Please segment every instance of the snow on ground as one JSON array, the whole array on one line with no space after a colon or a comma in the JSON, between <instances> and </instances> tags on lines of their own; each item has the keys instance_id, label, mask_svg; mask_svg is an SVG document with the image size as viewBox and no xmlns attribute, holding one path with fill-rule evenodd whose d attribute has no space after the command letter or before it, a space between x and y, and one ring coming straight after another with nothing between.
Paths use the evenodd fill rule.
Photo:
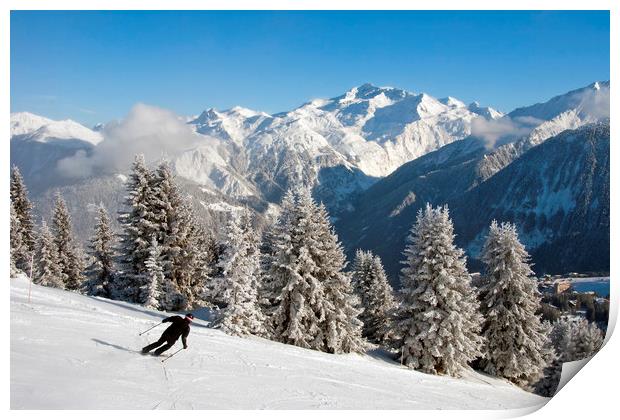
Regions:
<instances>
[{"instance_id":1,"label":"snow on ground","mask_svg":"<svg viewBox=\"0 0 620 420\"><path fill-rule=\"evenodd\" d=\"M209 328L202 319L194 323L188 341L189 347L164 363L161 358L141 355L136 351L158 337L165 327L161 326L141 338L137 333L159 322L166 314L145 309L139 306L33 285L31 303L28 303L28 278L11 278L11 409L304 409L325 408L364 409L493 409L533 407L544 404L548 400L525 392L503 381L472 372L462 379L434 376L406 369L377 355L332 355L281 344L258 338L237 338ZM180 341L167 354L181 347Z\"/></svg>"}]
</instances>

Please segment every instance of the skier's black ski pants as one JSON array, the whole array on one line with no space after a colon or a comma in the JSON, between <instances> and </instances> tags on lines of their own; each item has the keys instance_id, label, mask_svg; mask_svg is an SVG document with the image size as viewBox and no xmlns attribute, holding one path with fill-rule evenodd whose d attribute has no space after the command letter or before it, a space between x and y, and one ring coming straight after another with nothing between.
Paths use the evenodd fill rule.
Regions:
<instances>
[{"instance_id":1,"label":"skier's black ski pants","mask_svg":"<svg viewBox=\"0 0 620 420\"><path fill-rule=\"evenodd\" d=\"M156 348L158 349L154 351L154 355L159 355L165 351L169 349L175 344L176 340L171 340L166 337L162 336L158 341L147 346L142 349L142 353L147 353ZM163 347L158 348L159 346ZM165 343L165 345L161 345Z\"/></svg>"}]
</instances>

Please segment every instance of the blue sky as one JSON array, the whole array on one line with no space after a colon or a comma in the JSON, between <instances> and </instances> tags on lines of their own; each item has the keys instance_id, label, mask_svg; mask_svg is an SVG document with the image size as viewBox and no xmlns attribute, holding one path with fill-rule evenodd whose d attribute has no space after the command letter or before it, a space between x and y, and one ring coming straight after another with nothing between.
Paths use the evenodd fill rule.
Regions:
<instances>
[{"instance_id":1,"label":"blue sky","mask_svg":"<svg viewBox=\"0 0 620 420\"><path fill-rule=\"evenodd\" d=\"M48 12L12 11L11 16L11 111L31 111L54 119L71 118L88 125L123 117L134 103L141 102L162 107L183 115L196 114L208 107L224 109L239 105L271 113L291 109L312 98L337 96L352 87L367 82L382 86L394 86L439 97L453 96L467 102L475 100L503 111L545 100L554 95L600 80L609 80L609 13L592 11L564 12L289 12L76 12L54 11Z\"/></svg>"}]
</instances>

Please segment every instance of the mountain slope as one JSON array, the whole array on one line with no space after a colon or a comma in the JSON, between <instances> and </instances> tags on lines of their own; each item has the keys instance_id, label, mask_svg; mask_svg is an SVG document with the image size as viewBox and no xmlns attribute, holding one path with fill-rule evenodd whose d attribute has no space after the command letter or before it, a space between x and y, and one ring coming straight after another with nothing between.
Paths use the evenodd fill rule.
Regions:
<instances>
[{"instance_id":1,"label":"mountain slope","mask_svg":"<svg viewBox=\"0 0 620 420\"><path fill-rule=\"evenodd\" d=\"M466 106L454 97L441 101L426 94L417 94L394 88L383 88L365 84L332 99L316 99L290 111L272 115L239 107L223 111L209 109L192 118L181 118L171 123L186 124L192 131L175 128L175 132L192 137L192 147L176 148L170 156L177 174L188 181L238 201L279 203L285 190L294 185L303 185L312 189L316 198L324 203L332 213L348 207L350 199L407 161L467 136L471 130L471 121L484 115L491 119L502 115L490 108ZM127 124L129 134L121 132L119 123L97 127L96 132L71 121L54 121L25 113L12 114L11 161L22 169L25 179L34 194L43 196L52 188L64 188L84 182L83 175L73 176L73 172L80 174L84 161L99 151L109 157L136 149L129 143L124 148L114 144L120 138L127 142L135 135L137 141L160 133L154 128L142 130L134 124ZM110 176L116 173L99 167L93 178ZM159 116L141 119L138 124L157 125ZM147 106L139 108L142 116ZM162 127L162 132L169 132L168 127ZM100 141L109 135L111 139Z\"/></svg>"},{"instance_id":2,"label":"mountain slope","mask_svg":"<svg viewBox=\"0 0 620 420\"><path fill-rule=\"evenodd\" d=\"M450 145L405 165L364 192L354 204L355 212L340 214L336 227L350 255L358 248L375 250L382 257L395 285L398 281L401 255L409 229L414 222L417 211L428 202L434 205L448 204L454 219L458 244L466 249L471 257L476 257L488 225L493 218L516 223L522 233L522 239L533 256L536 272L562 272L588 270L605 271L609 269L608 251L609 239L609 122L587 125L575 131L566 131L522 152L507 156L496 171L487 172L489 154L497 156L497 150L489 152L484 145L484 141L472 137Z\"/></svg>"},{"instance_id":3,"label":"mountain slope","mask_svg":"<svg viewBox=\"0 0 620 420\"><path fill-rule=\"evenodd\" d=\"M585 126L576 130L568 130L531 149L487 181L450 203L461 245L467 246L470 255L477 255L482 246L487 228L492 219L517 223L521 240L527 245L532 255L536 271L540 273L603 271L609 270L610 186L610 140L609 123L599 123Z\"/></svg>"},{"instance_id":4,"label":"mountain slope","mask_svg":"<svg viewBox=\"0 0 620 420\"><path fill-rule=\"evenodd\" d=\"M45 142L52 140L80 140L95 145L103 139L101 134L71 120L56 121L25 112L12 113L10 122L11 130L11 138L19 135L23 139L32 141Z\"/></svg>"},{"instance_id":5,"label":"mountain slope","mask_svg":"<svg viewBox=\"0 0 620 420\"><path fill-rule=\"evenodd\" d=\"M406 369L377 355L331 355L256 338L236 338L208 328L203 320L194 321L188 341L189 347L163 364L160 358L140 355L135 351L160 336L163 326L140 338L138 332L149 328L168 315L130 304L83 296L74 293L32 285L32 303L27 302L28 280L22 277L11 279L11 409L313 409L317 408L354 409L534 409L544 404L547 399L527 393L502 380L471 372L461 379L429 375Z\"/></svg>"},{"instance_id":6,"label":"mountain slope","mask_svg":"<svg viewBox=\"0 0 620 420\"><path fill-rule=\"evenodd\" d=\"M119 172L128 172L130 167L109 169L104 166L88 177L68 177L66 169L73 166L78 174L84 161L99 154L106 156L130 155L136 151L135 142L148 146L142 139L160 136L159 130L172 135L164 141L185 145L164 151L181 179L195 190L196 206L222 209L248 205L259 213L270 210L269 217L273 216L284 191L291 186L303 185L312 188L315 198L325 203L332 216L338 220L338 228L346 248L376 247L396 273L401 251L393 252L401 231L408 229L417 205L425 202L442 203L461 195L488 180L524 153L561 132L600 120L609 113L609 82L598 82L550 99L544 103L518 109L506 115L474 103L469 105L451 97L440 99L395 88L362 85L334 98L313 100L293 110L272 115L239 107L223 111L210 109L195 117L182 118L175 115L161 127L157 127L162 111L128 123L109 123L93 131L82 127L78 130L50 129L66 124L25 113L12 114L11 163L19 165L39 210L51 208L49 200L56 189L72 194L75 202L74 217L84 217L80 203L92 203L92 195L104 198L96 189L99 182L105 192ZM109 212L117 213L121 189L110 196ZM65 135L87 130L84 139L48 137ZM87 239L89 222L77 230L81 239ZM119 146L112 143L119 138L125 141ZM92 141L97 135L105 139L100 142ZM183 141L178 143L175 135L182 135ZM45 211L39 211L40 216L50 217ZM142 106L140 113L148 112L148 107ZM388 241L376 240L386 236Z\"/></svg>"}]
</instances>

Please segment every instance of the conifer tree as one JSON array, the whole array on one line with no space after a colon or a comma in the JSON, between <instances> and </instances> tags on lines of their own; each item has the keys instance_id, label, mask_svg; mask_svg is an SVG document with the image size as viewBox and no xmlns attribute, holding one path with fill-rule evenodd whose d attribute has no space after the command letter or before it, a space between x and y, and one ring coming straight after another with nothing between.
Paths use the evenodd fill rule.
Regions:
<instances>
[{"instance_id":1,"label":"conifer tree","mask_svg":"<svg viewBox=\"0 0 620 420\"><path fill-rule=\"evenodd\" d=\"M145 262L149 257L152 237L158 233L152 204L153 194L152 175L146 166L143 155L136 155L127 184L127 193L124 200L126 210L120 213L119 222L122 228L121 239L118 251L122 273L115 279L113 294L115 298L141 304L140 298L141 291L145 283L144 274L146 270Z\"/></svg>"},{"instance_id":2,"label":"conifer tree","mask_svg":"<svg viewBox=\"0 0 620 420\"><path fill-rule=\"evenodd\" d=\"M73 234L71 220L66 204L60 193L57 193L53 217L53 231L55 244L61 269L65 277L65 288L69 290L79 290L84 282L83 270L85 266L81 250L75 240Z\"/></svg>"},{"instance_id":3,"label":"conifer tree","mask_svg":"<svg viewBox=\"0 0 620 420\"><path fill-rule=\"evenodd\" d=\"M65 288L66 280L66 274L63 273L53 235L44 220L41 226L35 260L35 270L33 282L45 286L60 288Z\"/></svg>"},{"instance_id":4,"label":"conifer tree","mask_svg":"<svg viewBox=\"0 0 620 420\"><path fill-rule=\"evenodd\" d=\"M535 314L540 305L540 294L532 271L528 262L529 256L525 248L519 241L515 225L507 223L499 224L493 221L481 255L481 261L487 266L480 290L481 311L485 319L482 332L486 340L481 366L488 373L505 378L521 386L526 387L536 382L542 377L544 368L553 360L553 353L549 347L549 333L539 316Z\"/></svg>"},{"instance_id":5,"label":"conifer tree","mask_svg":"<svg viewBox=\"0 0 620 420\"><path fill-rule=\"evenodd\" d=\"M149 256L145 262L146 273L144 274L146 281L142 291L143 295L141 300L143 301L145 307L159 310L160 309L166 309L165 295L164 287L165 279L161 253L161 248L154 236L149 249Z\"/></svg>"},{"instance_id":6,"label":"conifer tree","mask_svg":"<svg viewBox=\"0 0 620 420\"><path fill-rule=\"evenodd\" d=\"M21 237L22 247L20 252L16 255L15 264L17 268L23 271L29 271L30 257L35 251L36 237L31 213L33 205L29 202L27 189L20 172L17 166L13 166L11 174L10 187L10 194L11 202L15 212L15 222L19 232L17 236Z\"/></svg>"},{"instance_id":7,"label":"conifer tree","mask_svg":"<svg viewBox=\"0 0 620 420\"><path fill-rule=\"evenodd\" d=\"M261 254L261 287L259 291L259 302L263 310L267 317L271 317L278 305L278 299L287 282L289 272L288 268L291 263L292 254L287 254L287 249L290 249L290 238L292 227L292 218L294 217L295 197L292 189L286 192L280 204L280 212L275 222L263 231L260 250ZM268 322L268 329L271 333L272 327ZM280 262L278 258L284 259Z\"/></svg>"},{"instance_id":8,"label":"conifer tree","mask_svg":"<svg viewBox=\"0 0 620 420\"><path fill-rule=\"evenodd\" d=\"M459 376L467 368L467 364L481 354L482 339L479 334L482 321L474 292L470 284L471 278L466 269L463 251L454 245L453 226L449 216L447 207L433 209L428 203L426 208L418 213L416 222L407 240L401 280L403 301L395 316L394 331L397 346L401 354L401 363L425 372Z\"/></svg>"},{"instance_id":9,"label":"conifer tree","mask_svg":"<svg viewBox=\"0 0 620 420\"><path fill-rule=\"evenodd\" d=\"M188 205L183 199L168 160L160 163L152 177L152 212L154 216L154 225L158 241L160 245L165 277L170 280L171 294L169 298L175 302L173 310L185 309L188 304L188 295L191 291L190 285L194 271L196 255L194 251L195 243L193 226L196 222L193 218ZM186 294L180 293L183 289ZM176 297L172 296L176 293Z\"/></svg>"},{"instance_id":10,"label":"conifer tree","mask_svg":"<svg viewBox=\"0 0 620 420\"><path fill-rule=\"evenodd\" d=\"M396 307L392 289L387 280L387 276L383 267L380 257L374 255L369 251L357 250L353 271L354 289L360 299L362 312L359 317L363 324L362 332L364 337L377 344L386 342L391 328L391 318Z\"/></svg>"},{"instance_id":11,"label":"conifer tree","mask_svg":"<svg viewBox=\"0 0 620 420\"><path fill-rule=\"evenodd\" d=\"M275 291L282 285L280 294L276 298L277 306L273 312L272 321L274 338L282 342L308 348L336 353L362 350L365 346L361 336L361 324L357 318L356 299L353 295L349 277L342 271L345 265L344 255L335 235L332 231L324 207L315 204L308 191L301 191L296 194L289 214L282 215L282 220L286 220L282 234L275 237L273 263L269 274Z\"/></svg>"},{"instance_id":12,"label":"conifer tree","mask_svg":"<svg viewBox=\"0 0 620 420\"><path fill-rule=\"evenodd\" d=\"M564 363L583 359L594 355L602 346L604 337L600 329L593 324L584 319L576 320L563 317L556 321L551 329L550 340L553 345L555 359L545 368L543 376L534 388L534 392L543 396L550 397L555 394L561 377L562 367Z\"/></svg>"},{"instance_id":13,"label":"conifer tree","mask_svg":"<svg viewBox=\"0 0 620 420\"><path fill-rule=\"evenodd\" d=\"M560 364L579 360L593 356L602 346L604 337L600 329L594 324L590 323L584 319L571 319L566 317L562 317L554 323L551 330L550 339L556 354L556 359Z\"/></svg>"},{"instance_id":14,"label":"conifer tree","mask_svg":"<svg viewBox=\"0 0 620 420\"><path fill-rule=\"evenodd\" d=\"M23 237L20 222L17 216L12 202L11 201L10 212L10 275L12 276L16 275L29 264L29 258ZM22 269L16 268L18 267L22 267Z\"/></svg>"},{"instance_id":15,"label":"conifer tree","mask_svg":"<svg viewBox=\"0 0 620 420\"><path fill-rule=\"evenodd\" d=\"M277 307L272 316L275 336L278 341L302 347L325 351L324 338L320 325L325 320L324 295L324 289L320 280L316 277L318 269L312 250L317 244L317 234L314 222L314 208L308 199L302 201L298 194L296 194L294 206L291 210L292 214L285 216L291 221L287 231L275 245L277 249L271 274L273 281L283 285L280 294L277 298Z\"/></svg>"},{"instance_id":16,"label":"conifer tree","mask_svg":"<svg viewBox=\"0 0 620 420\"><path fill-rule=\"evenodd\" d=\"M353 263L352 270L352 283L355 293L359 296L362 310L365 306L366 293L368 286L367 276L369 270L371 254L370 251L365 251L357 248ZM360 319L363 320L363 311L360 315Z\"/></svg>"},{"instance_id":17,"label":"conifer tree","mask_svg":"<svg viewBox=\"0 0 620 420\"><path fill-rule=\"evenodd\" d=\"M112 288L114 277L114 234L110 226L110 219L107 211L103 205L100 205L97 212L97 218L90 244L90 253L95 260L88 270L88 279L85 284L85 290L88 295L100 296L108 298L112 297Z\"/></svg>"},{"instance_id":18,"label":"conifer tree","mask_svg":"<svg viewBox=\"0 0 620 420\"><path fill-rule=\"evenodd\" d=\"M362 352L366 347L366 343L362 337L362 323L358 318L360 311L358 307L359 301L353 290L349 274L343 271L347 264L345 255L337 236L331 226L326 208L323 204L315 205L308 191L306 195L302 194L300 202L309 199L308 206L317 208L314 213L317 232L317 241L318 249L314 257L317 262L318 273L316 277L321 280L324 290L325 320L321 325L325 339L325 349L331 353L339 353Z\"/></svg>"},{"instance_id":19,"label":"conifer tree","mask_svg":"<svg viewBox=\"0 0 620 420\"><path fill-rule=\"evenodd\" d=\"M575 328L569 349L570 353L575 360L579 360L590 357L597 353L603 345L604 339L604 335L598 327L593 323L591 323L584 319L581 319L575 326Z\"/></svg>"},{"instance_id":20,"label":"conifer tree","mask_svg":"<svg viewBox=\"0 0 620 420\"><path fill-rule=\"evenodd\" d=\"M210 303L207 297L208 286L212 278L217 257L216 253L217 245L213 236L202 226L194 224L190 233L189 249L187 258L190 271L189 280L185 290L181 290L181 293L187 296L188 302L187 303L188 307L192 308L200 306L208 306Z\"/></svg>"},{"instance_id":21,"label":"conifer tree","mask_svg":"<svg viewBox=\"0 0 620 420\"><path fill-rule=\"evenodd\" d=\"M252 227L249 213L246 209L240 216L233 216L227 227L226 247L219 264L222 273L223 297L227 304L221 315L218 323L224 331L236 335L246 335L250 334L261 335L265 332L264 324L265 320L258 303L259 268L260 270L258 236Z\"/></svg>"}]
</instances>

